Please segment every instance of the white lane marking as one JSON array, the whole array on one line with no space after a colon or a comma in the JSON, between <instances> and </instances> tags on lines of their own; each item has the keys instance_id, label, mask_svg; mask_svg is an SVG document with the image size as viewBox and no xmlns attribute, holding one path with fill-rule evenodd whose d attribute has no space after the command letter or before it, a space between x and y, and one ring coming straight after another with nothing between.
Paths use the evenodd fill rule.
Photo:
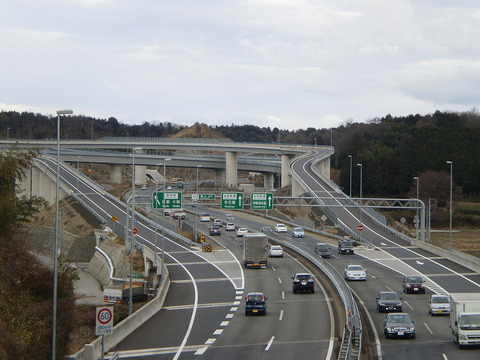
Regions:
<instances>
[{"instance_id":1,"label":"white lane marking","mask_svg":"<svg viewBox=\"0 0 480 360\"><path fill-rule=\"evenodd\" d=\"M406 301L404 301L405 304L413 311L414 311L414 308Z\"/></svg>"},{"instance_id":2,"label":"white lane marking","mask_svg":"<svg viewBox=\"0 0 480 360\"><path fill-rule=\"evenodd\" d=\"M431 334L433 335L433 332L432 331L426 323L424 323L424 325L430 333Z\"/></svg>"},{"instance_id":3,"label":"white lane marking","mask_svg":"<svg viewBox=\"0 0 480 360\"><path fill-rule=\"evenodd\" d=\"M238 309L238 307L233 307L229 310L232 312L236 312Z\"/></svg>"},{"instance_id":4,"label":"white lane marking","mask_svg":"<svg viewBox=\"0 0 480 360\"><path fill-rule=\"evenodd\" d=\"M395 292L391 287L387 286L386 287L387 289L392 292Z\"/></svg>"},{"instance_id":5,"label":"white lane marking","mask_svg":"<svg viewBox=\"0 0 480 360\"><path fill-rule=\"evenodd\" d=\"M272 344L275 337L276 336L272 336L272 337L268 343L266 349L265 347L265 351L268 351Z\"/></svg>"},{"instance_id":6,"label":"white lane marking","mask_svg":"<svg viewBox=\"0 0 480 360\"><path fill-rule=\"evenodd\" d=\"M275 267L273 266L271 266L272 270L275 271L276 271Z\"/></svg>"},{"instance_id":7,"label":"white lane marking","mask_svg":"<svg viewBox=\"0 0 480 360\"><path fill-rule=\"evenodd\" d=\"M218 329L212 334L215 335L221 335L223 331L223 329Z\"/></svg>"},{"instance_id":8,"label":"white lane marking","mask_svg":"<svg viewBox=\"0 0 480 360\"><path fill-rule=\"evenodd\" d=\"M285 299L285 293L286 292L282 291L282 299Z\"/></svg>"},{"instance_id":9,"label":"white lane marking","mask_svg":"<svg viewBox=\"0 0 480 360\"><path fill-rule=\"evenodd\" d=\"M448 359L446 355L447 354L442 353L442 355L444 359L444 360L448 360Z\"/></svg>"},{"instance_id":10,"label":"white lane marking","mask_svg":"<svg viewBox=\"0 0 480 360\"><path fill-rule=\"evenodd\" d=\"M242 298L242 296L237 296L236 295L235 300L241 300Z\"/></svg>"},{"instance_id":11,"label":"white lane marking","mask_svg":"<svg viewBox=\"0 0 480 360\"><path fill-rule=\"evenodd\" d=\"M278 278L279 283L281 284L282 282L281 278Z\"/></svg>"},{"instance_id":12,"label":"white lane marking","mask_svg":"<svg viewBox=\"0 0 480 360\"><path fill-rule=\"evenodd\" d=\"M284 310L281 310L280 313L279 317L279 321L282 321L283 320L283 316Z\"/></svg>"},{"instance_id":13,"label":"white lane marking","mask_svg":"<svg viewBox=\"0 0 480 360\"><path fill-rule=\"evenodd\" d=\"M234 301L233 305L236 306L240 305L240 301Z\"/></svg>"},{"instance_id":14,"label":"white lane marking","mask_svg":"<svg viewBox=\"0 0 480 360\"><path fill-rule=\"evenodd\" d=\"M220 326L224 327L228 325L229 323L229 321L222 321L220 325Z\"/></svg>"},{"instance_id":15,"label":"white lane marking","mask_svg":"<svg viewBox=\"0 0 480 360\"><path fill-rule=\"evenodd\" d=\"M416 263L420 265L424 265L424 262L419 262L421 261L416 260Z\"/></svg>"},{"instance_id":16,"label":"white lane marking","mask_svg":"<svg viewBox=\"0 0 480 360\"><path fill-rule=\"evenodd\" d=\"M237 290L236 293L236 295L242 295L244 291L242 290Z\"/></svg>"},{"instance_id":17,"label":"white lane marking","mask_svg":"<svg viewBox=\"0 0 480 360\"><path fill-rule=\"evenodd\" d=\"M226 317L228 319L232 319L234 315L235 314L229 313L231 314L227 314Z\"/></svg>"},{"instance_id":18,"label":"white lane marking","mask_svg":"<svg viewBox=\"0 0 480 360\"><path fill-rule=\"evenodd\" d=\"M216 340L216 338L209 338L205 343L205 345L209 345L213 344Z\"/></svg>"},{"instance_id":19,"label":"white lane marking","mask_svg":"<svg viewBox=\"0 0 480 360\"><path fill-rule=\"evenodd\" d=\"M204 347L202 348L197 350L194 354L195 355L203 355L208 348L209 347Z\"/></svg>"}]
</instances>

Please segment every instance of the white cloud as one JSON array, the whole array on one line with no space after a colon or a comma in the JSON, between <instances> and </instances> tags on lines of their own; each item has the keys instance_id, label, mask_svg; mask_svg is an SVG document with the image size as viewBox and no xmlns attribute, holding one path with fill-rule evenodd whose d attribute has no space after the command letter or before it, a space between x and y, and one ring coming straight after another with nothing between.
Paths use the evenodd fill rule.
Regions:
<instances>
[{"instance_id":1,"label":"white cloud","mask_svg":"<svg viewBox=\"0 0 480 360\"><path fill-rule=\"evenodd\" d=\"M479 78L479 48L476 43L480 34L478 5L475 1L355 0L228 0L204 2L194 1L169 2L92 0L74 1L47 0L41 3L30 0L21 0L3 5L0 15L0 75L4 86L0 89L1 109L55 109L66 105L79 113L105 118L113 115L122 122L136 123L166 120L187 125L197 121L218 124L244 123L293 129L337 126L349 119L364 121L389 114L402 115L447 109L466 110L478 105L480 96L476 90Z\"/></svg>"}]
</instances>

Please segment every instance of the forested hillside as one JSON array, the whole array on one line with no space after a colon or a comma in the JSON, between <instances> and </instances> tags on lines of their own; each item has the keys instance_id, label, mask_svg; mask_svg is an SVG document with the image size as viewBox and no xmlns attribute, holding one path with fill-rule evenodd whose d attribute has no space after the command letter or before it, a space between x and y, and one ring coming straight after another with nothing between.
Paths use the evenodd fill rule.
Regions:
<instances>
[{"instance_id":1,"label":"forested hillside","mask_svg":"<svg viewBox=\"0 0 480 360\"><path fill-rule=\"evenodd\" d=\"M96 139L113 136L148 137L168 137L176 135L190 137L205 136L229 138L234 141L259 142L273 142L318 145L334 145L335 155L332 159L332 168L337 170L339 183L348 193L350 185L350 154L352 158L352 195L359 195L359 164L363 165L363 192L365 196L413 197L415 175L420 178L420 187L423 198L428 198L430 190L434 198L445 201L449 193L450 167L445 161L452 161L456 195L474 199L480 198L480 150L478 144L480 137L480 114L474 109L466 113L441 112L425 115L412 115L404 117L393 117L389 115L363 123L349 122L336 128L323 129L307 128L293 131L252 125L235 125L209 126L196 123L190 128L170 123L145 123L141 125L131 125L123 124L113 117L106 119L98 119L76 115L62 119L61 134L62 139ZM56 138L56 117L30 113L0 112L0 136L23 139Z\"/></svg>"}]
</instances>

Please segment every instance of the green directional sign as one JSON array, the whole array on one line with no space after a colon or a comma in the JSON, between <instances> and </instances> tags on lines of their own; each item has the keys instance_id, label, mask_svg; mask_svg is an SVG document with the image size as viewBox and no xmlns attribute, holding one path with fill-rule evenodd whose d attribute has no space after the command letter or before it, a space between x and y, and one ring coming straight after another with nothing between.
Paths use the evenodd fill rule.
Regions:
<instances>
[{"instance_id":1,"label":"green directional sign","mask_svg":"<svg viewBox=\"0 0 480 360\"><path fill-rule=\"evenodd\" d=\"M216 195L214 194L199 194L199 200L214 200L216 199Z\"/></svg>"},{"instance_id":2,"label":"green directional sign","mask_svg":"<svg viewBox=\"0 0 480 360\"><path fill-rule=\"evenodd\" d=\"M221 208L223 209L227 209L236 210L243 209L244 205L244 194L242 193L222 193L221 196Z\"/></svg>"},{"instance_id":3,"label":"green directional sign","mask_svg":"<svg viewBox=\"0 0 480 360\"><path fill-rule=\"evenodd\" d=\"M250 208L253 210L269 210L273 209L273 194L271 193L251 193L250 200Z\"/></svg>"},{"instance_id":4,"label":"green directional sign","mask_svg":"<svg viewBox=\"0 0 480 360\"><path fill-rule=\"evenodd\" d=\"M153 192L153 208L170 209L178 209L182 208L182 192Z\"/></svg>"}]
</instances>

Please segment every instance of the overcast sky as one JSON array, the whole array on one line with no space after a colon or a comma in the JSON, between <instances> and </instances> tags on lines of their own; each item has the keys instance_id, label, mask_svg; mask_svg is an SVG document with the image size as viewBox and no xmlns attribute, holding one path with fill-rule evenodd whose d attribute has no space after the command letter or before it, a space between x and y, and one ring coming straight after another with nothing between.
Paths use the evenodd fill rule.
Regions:
<instances>
[{"instance_id":1,"label":"overcast sky","mask_svg":"<svg viewBox=\"0 0 480 360\"><path fill-rule=\"evenodd\" d=\"M336 127L348 121L363 122L390 114L394 116L432 113L436 111L467 111L480 105L480 3L476 0L145 0L2 0L0 8L0 110L32 111L48 115L59 109L73 109L75 113L104 119L115 116L121 123L137 124L167 121L184 125L202 122L211 125L249 124L287 129Z\"/></svg>"}]
</instances>

